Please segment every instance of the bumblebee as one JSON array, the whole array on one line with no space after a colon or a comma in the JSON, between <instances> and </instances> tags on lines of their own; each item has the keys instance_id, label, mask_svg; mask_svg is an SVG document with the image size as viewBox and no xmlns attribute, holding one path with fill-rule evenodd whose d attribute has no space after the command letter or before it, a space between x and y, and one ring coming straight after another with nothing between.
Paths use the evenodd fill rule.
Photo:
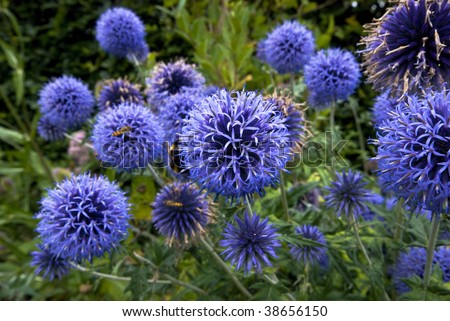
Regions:
<instances>
[{"instance_id":1,"label":"bumblebee","mask_svg":"<svg viewBox=\"0 0 450 321\"><path fill-rule=\"evenodd\" d=\"M131 131L132 129L132 127L127 125L112 133L112 136L115 137Z\"/></svg>"},{"instance_id":2,"label":"bumblebee","mask_svg":"<svg viewBox=\"0 0 450 321\"><path fill-rule=\"evenodd\" d=\"M173 207L183 207L183 203L175 201L170 200L166 200L164 201L165 205Z\"/></svg>"},{"instance_id":3,"label":"bumblebee","mask_svg":"<svg viewBox=\"0 0 450 321\"><path fill-rule=\"evenodd\" d=\"M169 165L172 170L176 173L178 174L179 173L183 170L181 162L180 152L179 145L179 141L178 139L170 146L169 153Z\"/></svg>"}]
</instances>

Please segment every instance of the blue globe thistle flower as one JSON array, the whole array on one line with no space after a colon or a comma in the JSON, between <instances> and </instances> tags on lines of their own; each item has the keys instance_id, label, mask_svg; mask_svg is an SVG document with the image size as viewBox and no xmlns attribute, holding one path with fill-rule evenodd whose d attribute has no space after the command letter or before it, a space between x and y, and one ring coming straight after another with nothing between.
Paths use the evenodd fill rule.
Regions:
<instances>
[{"instance_id":1,"label":"blue globe thistle flower","mask_svg":"<svg viewBox=\"0 0 450 321\"><path fill-rule=\"evenodd\" d=\"M359 173L349 170L346 174L343 170L342 174L336 173L336 181L332 182L332 186L325 188L330 192L325 198L327 207L332 208L335 210L338 216L344 215L348 216L352 215L356 218L369 209L365 203L365 202L370 200L371 195L369 190L363 188L366 184L363 180L363 176Z\"/></svg>"},{"instance_id":2,"label":"blue globe thistle flower","mask_svg":"<svg viewBox=\"0 0 450 321\"><path fill-rule=\"evenodd\" d=\"M281 113L282 117L286 120L284 123L286 127L288 136L293 153L299 153L306 141L306 133L307 133L305 121L303 113L298 104L295 104L292 100L287 97L279 96L269 97L269 102L274 104Z\"/></svg>"},{"instance_id":3,"label":"blue globe thistle flower","mask_svg":"<svg viewBox=\"0 0 450 321\"><path fill-rule=\"evenodd\" d=\"M58 123L71 129L76 129L88 119L92 113L95 104L95 100L93 95L86 85L79 80L71 76L62 76L48 83L41 89L38 103L40 107L41 114L51 120L54 125Z\"/></svg>"},{"instance_id":4,"label":"blue globe thistle flower","mask_svg":"<svg viewBox=\"0 0 450 321\"><path fill-rule=\"evenodd\" d=\"M243 269L245 274L249 273L254 268L258 273L262 273L263 266L272 266L269 257L277 258L276 249L282 245L277 239L278 235L274 226L268 223L268 218L261 220L260 216L256 215L250 216L246 211L242 220L237 216L235 216L236 226L228 222L223 235L224 239L220 241L220 245L226 248L221 254L233 265L236 265L236 270Z\"/></svg>"},{"instance_id":5,"label":"blue globe thistle flower","mask_svg":"<svg viewBox=\"0 0 450 321\"><path fill-rule=\"evenodd\" d=\"M429 90L423 96L419 97L414 94L405 96L404 100L396 106L395 110L391 112L389 119L379 126L378 139L371 142L378 146L376 160L378 160L379 174L385 188L394 192L397 197L404 198L412 210L424 208L435 213L449 213L448 200L450 196L450 162L449 158L450 140L450 95L446 90L438 91Z\"/></svg>"},{"instance_id":6,"label":"blue globe thistle flower","mask_svg":"<svg viewBox=\"0 0 450 321\"><path fill-rule=\"evenodd\" d=\"M406 279L416 275L423 279L426 261L426 249L416 247L412 247L406 252L400 253L392 272L392 278L397 291L399 294L403 294L411 290L409 286L405 283L404 283L402 279Z\"/></svg>"},{"instance_id":7,"label":"blue globe thistle flower","mask_svg":"<svg viewBox=\"0 0 450 321\"><path fill-rule=\"evenodd\" d=\"M153 209L152 214L152 220L158 232L166 238L169 246L175 241L177 244L184 245L188 244L190 240L194 239L205 232L205 227L212 219L212 213L207 196L203 193L192 183L180 183L176 182L162 188L156 196L155 200L152 204Z\"/></svg>"},{"instance_id":8,"label":"blue globe thistle flower","mask_svg":"<svg viewBox=\"0 0 450 321\"><path fill-rule=\"evenodd\" d=\"M151 72L150 78L146 79L148 88L147 93L150 104L158 110L165 100L171 96L186 91L200 92L204 90L205 78L196 70L194 65L186 64L183 59L171 63L158 63Z\"/></svg>"},{"instance_id":9,"label":"blue globe thistle flower","mask_svg":"<svg viewBox=\"0 0 450 321\"><path fill-rule=\"evenodd\" d=\"M131 10L124 8L117 7L115 8L109 9L102 14L97 21L96 26L96 38L101 48L105 51L120 58L124 58L131 55L143 56L143 52L147 47L147 54L148 52L148 48L145 43L145 26L138 16Z\"/></svg>"},{"instance_id":10,"label":"blue globe thistle flower","mask_svg":"<svg viewBox=\"0 0 450 321\"><path fill-rule=\"evenodd\" d=\"M67 124L57 118L51 117L45 115L41 116L38 122L37 131L40 137L44 138L47 141L55 141L64 139L64 135L67 131Z\"/></svg>"},{"instance_id":11,"label":"blue globe thistle flower","mask_svg":"<svg viewBox=\"0 0 450 321\"><path fill-rule=\"evenodd\" d=\"M119 104L127 102L132 103L139 105L143 105L144 101L143 97L140 92L140 86L136 84L131 83L127 80L120 79L114 80L106 80L104 86L100 92L98 100L98 106L101 112L109 108L116 108Z\"/></svg>"},{"instance_id":12,"label":"blue globe thistle flower","mask_svg":"<svg viewBox=\"0 0 450 321\"><path fill-rule=\"evenodd\" d=\"M147 61L150 50L150 49L147 43L143 42L142 42L140 46L139 45L130 57L130 54L127 58L132 61L134 62L134 58L138 64L142 64L146 62Z\"/></svg>"},{"instance_id":13,"label":"blue globe thistle flower","mask_svg":"<svg viewBox=\"0 0 450 321\"><path fill-rule=\"evenodd\" d=\"M165 140L171 142L175 141L182 128L184 124L184 121L187 117L189 113L194 107L195 104L203 97L194 92L183 92L178 94L170 96L162 105L158 117L165 131Z\"/></svg>"},{"instance_id":14,"label":"blue globe thistle flower","mask_svg":"<svg viewBox=\"0 0 450 321\"><path fill-rule=\"evenodd\" d=\"M295 232L303 238L314 241L323 245L324 246L316 245L304 245L300 247L295 245L290 245L290 252L293 258L298 261L305 263L315 264L326 261L327 254L326 251L326 245L327 243L324 235L317 227L309 225L304 225L299 227L296 227Z\"/></svg>"},{"instance_id":15,"label":"blue globe thistle flower","mask_svg":"<svg viewBox=\"0 0 450 321\"><path fill-rule=\"evenodd\" d=\"M441 246L436 249L435 256L437 257L435 258L439 265L443 273L443 281L446 282L450 282L450 247L446 246Z\"/></svg>"},{"instance_id":16,"label":"blue globe thistle flower","mask_svg":"<svg viewBox=\"0 0 450 321\"><path fill-rule=\"evenodd\" d=\"M73 175L57 184L55 188L48 191L48 196L41 201L41 208L36 216L40 221L37 226L37 231L40 235L43 247L59 258L71 261L80 262L87 260L91 262L94 257L101 257L105 252L109 253L118 247L120 242L127 237L127 231L130 217L127 199L117 185L108 181L106 177L102 176L92 177L88 174Z\"/></svg>"},{"instance_id":17,"label":"blue globe thistle flower","mask_svg":"<svg viewBox=\"0 0 450 321\"><path fill-rule=\"evenodd\" d=\"M268 34L266 38L260 41L257 47L257 57L268 64L280 74L295 73L303 70L305 65L313 54L315 45L315 40L311 31L297 21L285 21Z\"/></svg>"},{"instance_id":18,"label":"blue globe thistle flower","mask_svg":"<svg viewBox=\"0 0 450 321\"><path fill-rule=\"evenodd\" d=\"M367 36L362 40L366 47L363 51L364 65L368 81L376 90L381 91L393 88L397 89L397 94L401 94L432 86L437 88L442 84L450 81L450 30L448 26L450 22L450 5L447 1L427 0L402 0L394 7L389 9L383 17L365 26Z\"/></svg>"},{"instance_id":19,"label":"blue globe thistle flower","mask_svg":"<svg viewBox=\"0 0 450 321\"><path fill-rule=\"evenodd\" d=\"M316 53L309 61L305 68L304 75L306 84L310 93L309 103L312 108L321 109L328 107L338 100L345 100L355 91L359 84L361 74L358 63L352 53L346 50L334 48L332 49L322 50Z\"/></svg>"},{"instance_id":20,"label":"blue globe thistle flower","mask_svg":"<svg viewBox=\"0 0 450 321\"><path fill-rule=\"evenodd\" d=\"M254 92L228 92L222 89L218 94L202 99L191 111L180 137L180 149L184 167L189 171L191 179L197 182L210 193L221 194L228 198L237 199L257 192L262 195L266 186L275 185L278 181L280 172L284 167L289 157L287 150L289 142L289 135L285 123L286 119L282 117L276 106Z\"/></svg>"},{"instance_id":21,"label":"blue globe thistle flower","mask_svg":"<svg viewBox=\"0 0 450 321\"><path fill-rule=\"evenodd\" d=\"M93 146L98 158L101 160L104 166L116 167L129 170L139 168L145 168L148 164L152 164L162 159L162 129L156 118L148 108L138 105L127 103L122 103L115 109L110 109L100 114L95 122L92 136Z\"/></svg>"},{"instance_id":22,"label":"blue globe thistle flower","mask_svg":"<svg viewBox=\"0 0 450 321\"><path fill-rule=\"evenodd\" d=\"M60 279L70 271L70 263L66 260L52 253L47 249L41 245L38 245L40 251L35 251L31 253L32 257L31 265L36 267L35 273L42 276L50 281L51 281L56 277Z\"/></svg>"},{"instance_id":23,"label":"blue globe thistle flower","mask_svg":"<svg viewBox=\"0 0 450 321\"><path fill-rule=\"evenodd\" d=\"M378 125L382 124L385 120L389 118L389 112L393 111L398 102L397 99L390 96L390 91L388 90L377 96L372 110L373 120L377 126Z\"/></svg>"}]
</instances>

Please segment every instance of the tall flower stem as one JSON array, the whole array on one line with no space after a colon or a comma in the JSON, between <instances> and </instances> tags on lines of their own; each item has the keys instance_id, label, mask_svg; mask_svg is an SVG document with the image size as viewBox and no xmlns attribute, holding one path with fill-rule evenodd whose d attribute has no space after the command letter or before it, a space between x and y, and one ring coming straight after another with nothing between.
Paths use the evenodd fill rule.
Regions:
<instances>
[{"instance_id":1,"label":"tall flower stem","mask_svg":"<svg viewBox=\"0 0 450 321\"><path fill-rule=\"evenodd\" d=\"M213 257L216 262L224 271L230 278L231 280L241 292L242 294L248 298L251 298L252 296L250 293L242 284L234 274L229 267L220 257L214 250L212 246L206 239L202 238L200 238L200 240L204 247L207 251Z\"/></svg>"},{"instance_id":2,"label":"tall flower stem","mask_svg":"<svg viewBox=\"0 0 450 321\"><path fill-rule=\"evenodd\" d=\"M253 216L253 211L252 209L250 200L248 195L245 195L245 203L246 209L248 213L248 214L250 217Z\"/></svg>"},{"instance_id":3,"label":"tall flower stem","mask_svg":"<svg viewBox=\"0 0 450 321\"><path fill-rule=\"evenodd\" d=\"M330 126L331 138L330 145L331 151L333 147L333 143L335 136L335 117L336 103L337 102L333 101L330 108ZM334 155L329 155L330 158L331 156L331 168L332 166L333 176L335 172L335 168Z\"/></svg>"},{"instance_id":4,"label":"tall flower stem","mask_svg":"<svg viewBox=\"0 0 450 321\"><path fill-rule=\"evenodd\" d=\"M281 199L284 213L287 221L291 221L290 220L288 205L286 190L286 187L283 173L281 171L280 173L280 183Z\"/></svg>"},{"instance_id":5,"label":"tall flower stem","mask_svg":"<svg viewBox=\"0 0 450 321\"><path fill-rule=\"evenodd\" d=\"M191 284L181 281L175 278L168 274L162 274L162 276L170 281L171 283L179 285L190 289L203 295L208 295L207 292L200 288ZM148 259L141 256L135 252L133 252L133 255L140 261L148 265L154 270L158 270L158 268L153 262Z\"/></svg>"},{"instance_id":6,"label":"tall flower stem","mask_svg":"<svg viewBox=\"0 0 450 321\"><path fill-rule=\"evenodd\" d=\"M424 299L426 298L428 285L429 286L432 268L432 264L434 257L435 248L439 229L440 219L439 215L433 214L432 221L432 225L429 240L428 238L427 253L427 257L424 274Z\"/></svg>"},{"instance_id":7,"label":"tall flower stem","mask_svg":"<svg viewBox=\"0 0 450 321\"><path fill-rule=\"evenodd\" d=\"M354 215L349 215L349 220L351 225L352 225L357 244L362 253L369 265L370 269L373 269L374 267L372 262L362 241L359 234L357 223L355 219ZM384 285L382 285L383 294L385 298L386 301L389 301L390 299L384 287Z\"/></svg>"},{"instance_id":8,"label":"tall flower stem","mask_svg":"<svg viewBox=\"0 0 450 321\"><path fill-rule=\"evenodd\" d=\"M361 126L360 120L358 115L357 112L355 104L351 103L350 103L357 130L359 141L361 158L363 162L364 173L367 175L368 173L367 163L364 161L366 158L365 140L364 137Z\"/></svg>"},{"instance_id":9,"label":"tall flower stem","mask_svg":"<svg viewBox=\"0 0 450 321\"><path fill-rule=\"evenodd\" d=\"M155 170L153 166L150 164L149 163L147 167L149 168L149 169L155 182L161 187L165 186L165 184L161 177L159 175Z\"/></svg>"},{"instance_id":10,"label":"tall flower stem","mask_svg":"<svg viewBox=\"0 0 450 321\"><path fill-rule=\"evenodd\" d=\"M128 281L128 283L131 279L131 277L125 277L102 273L89 269L83 267L77 264L71 262L71 266L76 269L80 271L88 273L102 278L121 281ZM167 280L158 280L148 279L147 281L148 283L165 284L171 284L171 282Z\"/></svg>"}]
</instances>

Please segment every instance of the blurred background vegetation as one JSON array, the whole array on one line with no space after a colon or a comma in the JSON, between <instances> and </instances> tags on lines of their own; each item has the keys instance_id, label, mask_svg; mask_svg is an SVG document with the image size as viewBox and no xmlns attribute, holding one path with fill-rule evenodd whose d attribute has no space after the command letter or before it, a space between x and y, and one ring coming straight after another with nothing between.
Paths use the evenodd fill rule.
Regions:
<instances>
[{"instance_id":1,"label":"blurred background vegetation","mask_svg":"<svg viewBox=\"0 0 450 321\"><path fill-rule=\"evenodd\" d=\"M182 57L197 65L209 83L230 89L246 89L264 90L269 93L288 84L289 78L277 75L255 58L256 43L279 23L287 19L298 19L315 33L317 49L332 47L347 48L355 53L362 34L362 25L383 14L386 1L288 0L229 1L223 0L175 0L155 1L135 0L113 1L87 0L11 0L0 0L0 257L0 299L18 300L29 299L196 299L192 294L180 288L173 292L154 286L144 285L149 273L141 268L130 268L133 262L119 253L114 257L96 261L96 266L115 273L120 269L129 270L132 279L130 283L99 279L76 271L61 281L47 282L34 275L29 253L35 249L36 240L34 230L36 222L33 216L39 208L39 200L52 183L52 175L61 178L74 169L75 165L67 154L68 141L48 144L35 134L39 115L37 103L39 90L52 77L68 74L78 77L97 90L102 80L126 76L133 81L144 85L145 74L137 72L131 63L109 56L100 50L94 35L95 23L100 14L112 6L123 6L131 9L145 22L147 34L146 39L151 51L145 70L150 69L157 61L170 61ZM199 249L190 249L190 255L180 260L180 254L163 246L161 240L152 238L153 247L142 246L143 250L164 272L196 280L197 285L207 288L217 288L222 291L216 298L236 298L228 287L220 272L208 265L209 258ZM370 124L370 109L375 93L362 83L357 92L348 103L340 106L336 115L342 137L352 140L344 154L356 168L362 169L367 158L360 153L350 104L354 104L362 124ZM369 280L359 295L351 292L353 281L348 268L342 263L356 253L342 253L340 264L335 265L340 277L322 277L315 295L312 299L356 299L377 298L377 293L371 293ZM135 206L134 214L138 219L146 216L155 191L153 183L141 178L119 177L111 170L106 173L128 187ZM292 206L316 184L296 186L295 181L291 187L290 201ZM130 236L128 244L138 239L138 234L151 228L147 219L139 224L140 230ZM255 206L272 210L270 201L277 202L279 195L269 193L265 202ZM426 222L421 220L417 237L419 243L425 243ZM275 290L268 297L267 289L257 289L261 299L280 299ZM99 163L94 159L81 170L100 171ZM374 136L372 126L363 126L365 139ZM326 125L319 116L313 114L316 129ZM280 258L281 270L289 269L287 258ZM300 83L295 88L296 97L302 95L304 88ZM203 259L204 265L203 275L196 273ZM342 287L342 293L334 291L331 286ZM311 171L304 170L302 177L313 175ZM341 239L343 247L350 240ZM381 244L374 244L377 249L382 250ZM245 284L252 285L252 277ZM220 287L215 282L223 282Z\"/></svg>"}]
</instances>

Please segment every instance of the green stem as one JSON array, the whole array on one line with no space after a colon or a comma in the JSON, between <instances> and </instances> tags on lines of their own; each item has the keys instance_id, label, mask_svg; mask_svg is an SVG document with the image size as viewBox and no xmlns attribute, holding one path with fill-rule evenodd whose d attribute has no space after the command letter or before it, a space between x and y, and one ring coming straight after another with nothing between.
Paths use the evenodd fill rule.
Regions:
<instances>
[{"instance_id":1,"label":"green stem","mask_svg":"<svg viewBox=\"0 0 450 321\"><path fill-rule=\"evenodd\" d=\"M363 166L365 174L367 175L368 173L367 163L364 161L366 158L365 141L361 127L359 116L358 116L355 104L350 104L354 118L357 129L357 130L359 141L361 158L363 162Z\"/></svg>"},{"instance_id":2,"label":"green stem","mask_svg":"<svg viewBox=\"0 0 450 321\"><path fill-rule=\"evenodd\" d=\"M290 220L288 205L286 190L284 176L282 172L280 172L280 183L281 199L284 213L287 221L291 221Z\"/></svg>"},{"instance_id":3,"label":"green stem","mask_svg":"<svg viewBox=\"0 0 450 321\"><path fill-rule=\"evenodd\" d=\"M210 254L218 264L225 272L230 278L231 280L241 292L242 294L248 298L251 298L252 296L250 293L242 284L234 274L229 267L220 257L214 250L212 246L210 245L208 241L203 238L199 238L205 248Z\"/></svg>"},{"instance_id":4,"label":"green stem","mask_svg":"<svg viewBox=\"0 0 450 321\"><path fill-rule=\"evenodd\" d=\"M244 202L249 216L252 217L253 215L253 211L251 205L250 199L249 198L247 194L245 197L245 202Z\"/></svg>"},{"instance_id":5,"label":"green stem","mask_svg":"<svg viewBox=\"0 0 450 321\"><path fill-rule=\"evenodd\" d=\"M427 257L424 274L424 299L426 299L427 291L428 286L429 286L432 268L432 263L433 261L437 238L439 229L440 219L438 215L433 215L432 222L432 226L429 239L428 241L427 250Z\"/></svg>"},{"instance_id":6,"label":"green stem","mask_svg":"<svg viewBox=\"0 0 450 321\"><path fill-rule=\"evenodd\" d=\"M161 187L164 187L166 185L159 175L155 170L151 164L148 164L148 167L153 177L155 182Z\"/></svg>"},{"instance_id":7,"label":"green stem","mask_svg":"<svg viewBox=\"0 0 450 321\"><path fill-rule=\"evenodd\" d=\"M331 138L330 145L331 151L333 147L333 143L335 135L334 136L335 130L335 118L336 102L333 101L333 102L330 108L330 126ZM332 174L334 177L336 169L335 168L334 155L330 155L331 159Z\"/></svg>"},{"instance_id":8,"label":"green stem","mask_svg":"<svg viewBox=\"0 0 450 321\"><path fill-rule=\"evenodd\" d=\"M122 281L131 281L131 277L125 277L102 273L85 268L77 264L71 262L71 266L80 271L89 273L95 276L108 279ZM148 279L147 281L148 283L167 284L171 284L171 282L167 280L158 280Z\"/></svg>"},{"instance_id":9,"label":"green stem","mask_svg":"<svg viewBox=\"0 0 450 321\"><path fill-rule=\"evenodd\" d=\"M191 284L181 281L175 278L168 274L163 273L162 276L170 281L171 283L179 285L190 289L203 295L208 296L207 292L200 288ZM158 268L153 262L148 259L141 256L135 252L133 252L133 255L140 261L144 263L149 265L153 270L158 270Z\"/></svg>"}]
</instances>

